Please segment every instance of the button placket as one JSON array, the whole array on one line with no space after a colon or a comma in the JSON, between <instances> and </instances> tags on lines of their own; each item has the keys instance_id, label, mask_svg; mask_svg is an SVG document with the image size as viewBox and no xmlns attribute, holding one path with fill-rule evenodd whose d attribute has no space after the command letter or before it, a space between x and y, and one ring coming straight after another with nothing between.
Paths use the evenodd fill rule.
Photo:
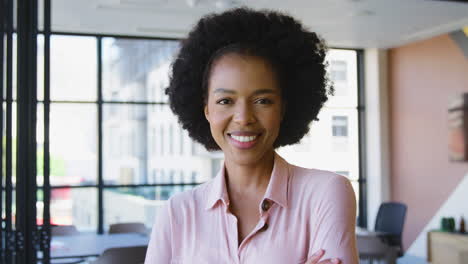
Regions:
<instances>
[{"instance_id":1,"label":"button placket","mask_svg":"<svg viewBox=\"0 0 468 264\"><path fill-rule=\"evenodd\" d=\"M269 226L268 221L269 216L268 212L271 208L272 207L272 203L270 200L266 199L264 199L261 204L262 216L261 216L264 222L263 226L257 231L259 232L263 232L267 230Z\"/></svg>"}]
</instances>

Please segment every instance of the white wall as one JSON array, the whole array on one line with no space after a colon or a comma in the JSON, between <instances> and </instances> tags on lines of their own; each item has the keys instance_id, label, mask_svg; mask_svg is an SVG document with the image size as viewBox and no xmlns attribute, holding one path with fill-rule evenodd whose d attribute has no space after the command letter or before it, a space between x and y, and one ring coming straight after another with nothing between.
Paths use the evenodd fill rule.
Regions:
<instances>
[{"instance_id":1,"label":"white wall","mask_svg":"<svg viewBox=\"0 0 468 264\"><path fill-rule=\"evenodd\" d=\"M387 51L378 49L366 49L364 56L365 71L364 74L366 118L365 141L366 139L366 157L367 183L368 187L367 192L367 215L368 227L372 229L374 225L375 218L380 204L390 199L390 184L389 177L390 173L389 136L389 108L387 66Z\"/></svg>"}]
</instances>

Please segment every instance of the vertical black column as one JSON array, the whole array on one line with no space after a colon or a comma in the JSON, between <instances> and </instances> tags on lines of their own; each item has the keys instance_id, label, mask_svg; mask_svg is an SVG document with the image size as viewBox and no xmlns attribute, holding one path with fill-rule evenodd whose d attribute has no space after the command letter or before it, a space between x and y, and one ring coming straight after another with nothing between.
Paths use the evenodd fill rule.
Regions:
<instances>
[{"instance_id":1,"label":"vertical black column","mask_svg":"<svg viewBox=\"0 0 468 264\"><path fill-rule=\"evenodd\" d=\"M104 224L103 187L103 164L102 133L103 109L102 86L102 37L97 37L97 58L98 66L97 70L98 92L98 125L97 123L98 131L98 233L103 235L104 231Z\"/></svg>"},{"instance_id":2,"label":"vertical black column","mask_svg":"<svg viewBox=\"0 0 468 264\"><path fill-rule=\"evenodd\" d=\"M37 256L36 256L39 244L36 227L36 195L37 191L36 176L36 130L37 106L37 0L18 0L17 19L17 35L18 39L17 46L17 128L16 193L16 209L17 248L16 263L26 263L31 264L36 263Z\"/></svg>"},{"instance_id":3,"label":"vertical black column","mask_svg":"<svg viewBox=\"0 0 468 264\"><path fill-rule=\"evenodd\" d=\"M357 78L358 84L357 83L358 91L358 128L359 134L358 138L359 142L359 177L358 181L359 183L359 216L357 221L357 225L361 227L367 228L367 179L366 160L367 162L366 153L366 140L365 97L364 74L364 55L362 50L358 50L360 51L356 51L357 57L357 70L358 74Z\"/></svg>"},{"instance_id":4,"label":"vertical black column","mask_svg":"<svg viewBox=\"0 0 468 264\"><path fill-rule=\"evenodd\" d=\"M6 26L5 28L6 20L6 6L4 0L0 0L0 134L2 139L2 143L0 149L0 211L0 263L5 263L4 254L5 256L5 251L3 239L4 234L3 229L3 222L4 224L3 216L1 216L1 212L3 211L3 198L4 188L3 181L4 183L3 162L3 125L4 120L3 117L4 113L3 109L4 97L4 41L6 34Z\"/></svg>"},{"instance_id":5,"label":"vertical black column","mask_svg":"<svg viewBox=\"0 0 468 264\"><path fill-rule=\"evenodd\" d=\"M50 191L51 193L50 184L50 153L49 142L50 102L50 46L51 24L51 0L44 0L44 102L43 106L44 112L44 141L43 146L44 150L43 171L43 224L41 232L41 243L43 255L43 264L50 264L50 243L51 239L50 220Z\"/></svg>"}]
</instances>

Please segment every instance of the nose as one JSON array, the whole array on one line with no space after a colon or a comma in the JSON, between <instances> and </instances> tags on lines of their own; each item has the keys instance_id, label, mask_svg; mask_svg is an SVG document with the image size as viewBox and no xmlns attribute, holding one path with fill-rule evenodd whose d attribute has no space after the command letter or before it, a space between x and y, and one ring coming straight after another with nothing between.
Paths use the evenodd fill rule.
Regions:
<instances>
[{"instance_id":1,"label":"nose","mask_svg":"<svg viewBox=\"0 0 468 264\"><path fill-rule=\"evenodd\" d=\"M246 103L241 103L235 108L234 119L233 117L234 122L238 123L239 125L246 126L256 122L256 120L255 113L250 105Z\"/></svg>"}]
</instances>

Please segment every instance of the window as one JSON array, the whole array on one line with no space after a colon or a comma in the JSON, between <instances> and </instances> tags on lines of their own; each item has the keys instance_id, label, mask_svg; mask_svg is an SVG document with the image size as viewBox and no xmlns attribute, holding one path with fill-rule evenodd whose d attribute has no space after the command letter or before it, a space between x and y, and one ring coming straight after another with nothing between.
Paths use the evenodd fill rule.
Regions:
<instances>
[{"instance_id":1,"label":"window","mask_svg":"<svg viewBox=\"0 0 468 264\"><path fill-rule=\"evenodd\" d=\"M338 82L346 82L347 80L347 62L342 60L332 60L330 64L330 77L333 81Z\"/></svg>"},{"instance_id":2,"label":"window","mask_svg":"<svg viewBox=\"0 0 468 264\"><path fill-rule=\"evenodd\" d=\"M208 155L202 146L190 139L170 110L164 90L167 86L170 64L179 47L178 41L169 40L59 35L53 35L51 39L51 93L50 132L51 180L53 187L51 206L53 224L73 224L82 230L96 230L101 218L105 230L108 225L118 221L140 221L151 227L158 207L173 194L188 189L213 177L221 167L222 155ZM331 98L319 115L320 121L312 123L310 132L297 148L282 148L277 151L290 162L306 167L315 167L335 171L349 171L348 177L356 184L358 178L357 97L357 81L353 74L356 68L355 51L332 50L331 75L333 80L343 82L349 89L349 94L338 99ZM339 153L330 148L327 139L347 137L349 141L346 150ZM41 109L43 102L39 100L38 126L43 127ZM38 143L38 152L43 151L40 137ZM98 69L102 69L101 79L96 78ZM102 178L104 184L101 188L98 183ZM100 204L104 212L99 216ZM102 192L102 201L97 197Z\"/></svg>"},{"instance_id":3,"label":"window","mask_svg":"<svg viewBox=\"0 0 468 264\"><path fill-rule=\"evenodd\" d=\"M348 135L348 120L347 116L333 116L332 119L332 135L335 137L347 137Z\"/></svg>"}]
</instances>

